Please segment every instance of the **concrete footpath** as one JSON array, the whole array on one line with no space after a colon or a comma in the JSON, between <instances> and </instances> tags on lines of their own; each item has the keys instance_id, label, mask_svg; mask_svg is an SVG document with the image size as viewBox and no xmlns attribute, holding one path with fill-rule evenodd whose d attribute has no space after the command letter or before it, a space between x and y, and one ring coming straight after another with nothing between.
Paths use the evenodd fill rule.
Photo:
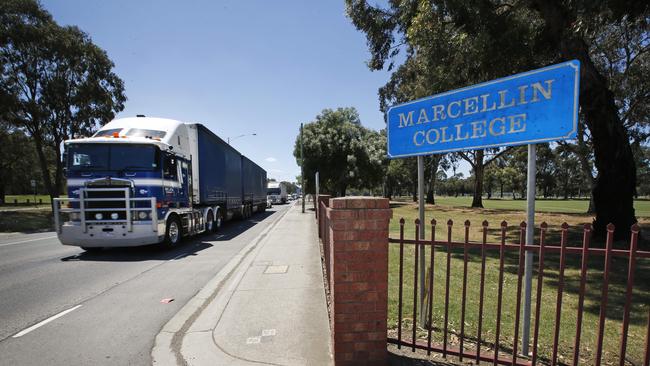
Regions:
<instances>
[{"instance_id":1,"label":"concrete footpath","mask_svg":"<svg viewBox=\"0 0 650 366\"><path fill-rule=\"evenodd\" d=\"M266 230L246 247L214 278L166 324L156 338L152 354L153 365L246 365L259 364L284 365L332 365L331 340L317 234L317 224L312 210L302 214L300 204L294 204Z\"/></svg>"}]
</instances>

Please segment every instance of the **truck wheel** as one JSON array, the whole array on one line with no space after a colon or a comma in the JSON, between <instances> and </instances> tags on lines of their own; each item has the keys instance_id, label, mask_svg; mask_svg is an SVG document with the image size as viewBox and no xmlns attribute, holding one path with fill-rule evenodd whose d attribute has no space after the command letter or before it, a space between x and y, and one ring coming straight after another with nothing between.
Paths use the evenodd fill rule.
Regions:
<instances>
[{"instance_id":1,"label":"truck wheel","mask_svg":"<svg viewBox=\"0 0 650 366\"><path fill-rule=\"evenodd\" d=\"M222 227L223 222L223 218L222 214L220 210L218 210L216 214L214 223L213 224L213 231L216 232L220 231Z\"/></svg>"},{"instance_id":2,"label":"truck wheel","mask_svg":"<svg viewBox=\"0 0 650 366\"><path fill-rule=\"evenodd\" d=\"M168 219L166 226L166 231L165 235L164 246L169 248L174 247L180 242L181 238L181 224L179 218L175 216L173 216Z\"/></svg>"},{"instance_id":3,"label":"truck wheel","mask_svg":"<svg viewBox=\"0 0 650 366\"><path fill-rule=\"evenodd\" d=\"M216 231L215 228L215 222L212 211L211 209L208 213L206 220L205 226L206 232L212 232Z\"/></svg>"}]
</instances>

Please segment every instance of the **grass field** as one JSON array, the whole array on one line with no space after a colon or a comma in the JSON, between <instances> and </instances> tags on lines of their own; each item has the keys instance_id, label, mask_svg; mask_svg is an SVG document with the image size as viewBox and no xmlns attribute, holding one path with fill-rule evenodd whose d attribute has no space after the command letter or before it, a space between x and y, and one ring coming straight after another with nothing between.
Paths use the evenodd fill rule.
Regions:
<instances>
[{"instance_id":1,"label":"grass field","mask_svg":"<svg viewBox=\"0 0 650 366\"><path fill-rule=\"evenodd\" d=\"M570 200L554 199L536 199L535 207L537 212L577 213L579 214L587 212L589 201L585 199L574 199ZM501 210L526 210L526 200L518 200L493 198L488 200L484 198L482 203L486 209ZM472 196L447 197L443 196L441 197L436 197L436 204L444 206L461 207L471 207ZM634 205L637 217L650 217L650 200L635 200ZM403 199L408 201L408 198Z\"/></svg>"},{"instance_id":2,"label":"grass field","mask_svg":"<svg viewBox=\"0 0 650 366\"><path fill-rule=\"evenodd\" d=\"M470 197L459 198L436 198L438 205L427 206L425 222L434 217L438 222L436 233L437 240L446 240L447 219L454 220L452 240L462 241L464 236L464 220L470 220L469 241L479 241L482 237L480 224L484 219L489 221L488 242L499 243L499 223L505 219L509 224L507 242L518 243L518 223L525 220L524 201L500 200L484 200L485 209L469 209ZM640 258L635 276L635 287L629 332L627 357L634 364L642 363L646 329L650 307L650 260ZM581 364L593 364L603 271L603 258L593 256L589 262L581 344ZM607 361L617 360L620 338L622 313L627 275L627 262L622 258L615 258L612 265L609 301L605 331L604 356ZM560 326L560 362L571 363L576 323L579 281L580 256L570 255L567 260ZM569 245L581 245L582 225L592 221L591 215L570 213L586 205L587 201L562 201L546 200L538 203L538 207L547 207L555 213L536 213L536 224L546 221L549 225L548 244L559 243L559 232L562 222L570 223ZM541 357L550 357L555 323L555 306L557 298L559 255L547 255L545 259L545 273L542 290L542 300L539 339L539 353ZM490 349L495 341L499 251L489 250L486 256L485 299L482 334L484 341L481 346L485 350ZM509 252L505 261L502 320L500 342L507 351L513 347L518 258L516 252ZM449 318L450 342L457 347L460 331L461 296L463 265L463 252L460 248L451 252L451 264ZM480 250L469 250L465 335L474 339L477 335L480 269ZM442 342L446 263L447 254L445 248L436 248L434 271L433 337L435 342ZM414 250L407 245L404 252L404 312L403 335L409 340L410 335L413 289ZM397 310L399 255L399 245L391 243L389 257L389 326L394 334L397 327ZM389 236L399 238L399 217L406 218L405 237L413 239L415 230L413 222L417 216L416 204L394 202ZM650 217L640 217L641 227L650 232ZM638 210L648 210L648 201L636 202ZM534 269L533 290L537 285L537 268ZM426 331L419 329L419 337L426 337ZM473 348L474 344L466 341L466 347ZM536 299L533 291L533 313ZM431 255L427 250L427 264ZM431 234L427 226L427 238Z\"/></svg>"},{"instance_id":3,"label":"grass field","mask_svg":"<svg viewBox=\"0 0 650 366\"><path fill-rule=\"evenodd\" d=\"M50 199L49 195L6 195L4 205L10 206L15 204L15 202L20 205L24 205L28 203L33 204L36 202L42 201L42 205L50 205Z\"/></svg>"},{"instance_id":4,"label":"grass field","mask_svg":"<svg viewBox=\"0 0 650 366\"><path fill-rule=\"evenodd\" d=\"M32 232L49 231L54 229L53 222L53 215L48 205L46 208L24 210L0 211L0 232L23 232L27 233Z\"/></svg>"}]
</instances>

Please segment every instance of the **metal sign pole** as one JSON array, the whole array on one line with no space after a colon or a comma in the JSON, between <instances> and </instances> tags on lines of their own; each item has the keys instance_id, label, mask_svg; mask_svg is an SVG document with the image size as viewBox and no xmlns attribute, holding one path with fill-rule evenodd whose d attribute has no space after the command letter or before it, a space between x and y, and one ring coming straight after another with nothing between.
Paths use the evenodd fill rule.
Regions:
<instances>
[{"instance_id":1,"label":"metal sign pole","mask_svg":"<svg viewBox=\"0 0 650 366\"><path fill-rule=\"evenodd\" d=\"M300 146L301 168L301 180L302 202L302 213L305 213L305 202L306 198L305 179L304 165L303 144L303 123L301 123L300 128Z\"/></svg>"},{"instance_id":2,"label":"metal sign pole","mask_svg":"<svg viewBox=\"0 0 650 366\"><path fill-rule=\"evenodd\" d=\"M534 223L535 207L536 179L536 146L533 144L528 144L528 161L527 184L527 218L526 245L534 245L534 240L535 221ZM522 354L528 355L530 332L532 281L533 259L534 252L530 251L526 251L525 258L525 288L522 330Z\"/></svg>"},{"instance_id":3,"label":"metal sign pole","mask_svg":"<svg viewBox=\"0 0 650 366\"><path fill-rule=\"evenodd\" d=\"M418 180L418 194L419 216L420 223L419 230L419 238L424 240L425 236L424 208L425 210L424 199L424 156L417 156ZM425 256L424 254L425 246L421 244L419 248L420 253L419 258L419 285L420 289L419 294L419 315L420 324L423 328L425 325L425 321L424 316L425 312L423 308L424 307L425 271Z\"/></svg>"},{"instance_id":4,"label":"metal sign pole","mask_svg":"<svg viewBox=\"0 0 650 366\"><path fill-rule=\"evenodd\" d=\"M319 207L319 202L318 198L319 194L319 172L316 172L315 175L315 184L316 202L316 207Z\"/></svg>"}]
</instances>

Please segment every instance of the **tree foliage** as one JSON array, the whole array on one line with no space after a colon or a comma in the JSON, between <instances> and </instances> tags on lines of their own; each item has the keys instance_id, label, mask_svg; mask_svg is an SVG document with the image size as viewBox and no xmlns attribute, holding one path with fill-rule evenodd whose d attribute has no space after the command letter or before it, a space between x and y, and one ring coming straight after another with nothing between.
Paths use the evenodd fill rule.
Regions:
<instances>
[{"instance_id":1,"label":"tree foliage","mask_svg":"<svg viewBox=\"0 0 650 366\"><path fill-rule=\"evenodd\" d=\"M531 0L517 0L506 2L495 0L422 0L391 1L385 6L370 6L366 0L346 0L347 13L356 27L366 34L370 55L369 68L394 70L388 83L379 92L382 109L393 104L571 59L578 59L581 63L580 105L584 120L589 130L598 174L594 181L595 230L602 235L608 222L626 228L636 221L632 201L636 180L636 171L628 137L631 125L637 126L646 116L643 103L647 82L641 76L647 59L649 3L626 0L593 1ZM599 55L609 55L605 59L615 60L612 74L605 73L602 66L607 63ZM398 52L403 52L405 61L395 68ZM613 74L620 76L622 82L617 84ZM630 234L628 230L617 230L622 235ZM605 45L607 51L599 50L597 45ZM625 42L634 43L633 47L624 47ZM621 33L621 23L629 28ZM631 120L622 124L628 114Z\"/></svg>"},{"instance_id":2,"label":"tree foliage","mask_svg":"<svg viewBox=\"0 0 650 366\"><path fill-rule=\"evenodd\" d=\"M294 155L299 166L304 163L305 185L305 192L314 192L315 186L315 173L319 171L320 192L341 196L345 196L347 188L365 188L374 187L382 182L386 163L385 152L385 135L363 127L358 114L355 108L339 108L335 110L326 109L316 116L315 120L304 125L302 146L304 158L301 154L301 144L300 133L295 140Z\"/></svg>"},{"instance_id":3,"label":"tree foliage","mask_svg":"<svg viewBox=\"0 0 650 366\"><path fill-rule=\"evenodd\" d=\"M60 146L64 140L90 134L100 125L107 122L123 109L125 100L123 82L113 71L114 65L105 52L94 44L87 34L75 27L70 26L62 27L56 24L48 13L34 0L7 0L0 3L0 101L6 105L6 121L29 135L34 143L45 185L51 196L58 196L62 189L63 169ZM54 165L54 172L49 168Z\"/></svg>"}]
</instances>

